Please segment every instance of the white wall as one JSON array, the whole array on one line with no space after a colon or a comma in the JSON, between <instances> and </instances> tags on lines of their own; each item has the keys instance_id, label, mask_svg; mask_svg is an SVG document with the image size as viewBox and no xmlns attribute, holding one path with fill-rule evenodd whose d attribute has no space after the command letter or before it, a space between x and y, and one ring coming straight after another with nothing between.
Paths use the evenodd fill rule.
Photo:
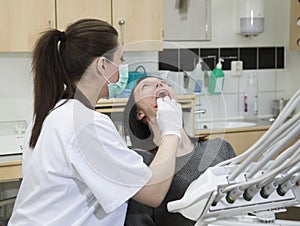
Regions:
<instances>
[{"instance_id":1,"label":"white wall","mask_svg":"<svg viewBox=\"0 0 300 226\"><path fill-rule=\"evenodd\" d=\"M241 36L237 33L238 29L239 9L239 0L212 0L212 40L208 45L233 46L271 46L282 45L287 44L288 39L285 40L285 36L283 36L284 33L288 33L289 13L289 1L275 0L265 0L265 7L264 11L265 19L265 23L264 32L253 38L246 38Z\"/></svg>"},{"instance_id":2,"label":"white wall","mask_svg":"<svg viewBox=\"0 0 300 226\"><path fill-rule=\"evenodd\" d=\"M165 43L165 47L184 47L188 48L211 47L240 47L247 46L245 47L268 46L285 46L286 61L283 80L284 84L285 97L288 98L300 88L300 72L299 74L300 51L289 51L289 26L290 4L290 0L265 0L265 11L264 9L265 21L264 32L255 37L243 37L237 33L238 30L239 8L238 4L239 0L212 0L212 37L211 41L193 42L183 42Z\"/></svg>"},{"instance_id":3,"label":"white wall","mask_svg":"<svg viewBox=\"0 0 300 226\"><path fill-rule=\"evenodd\" d=\"M221 47L258 47L267 46L271 47L278 46L285 46L285 69L273 70L267 70L245 71L244 75L241 79L231 78L230 72L226 71L225 85L224 89L223 96L210 96L209 103L218 106L220 102L225 102L228 110L226 113L227 117L243 116L243 112L242 99L247 77L249 73L254 73L258 75L259 89L260 94L259 99L259 113L262 115L270 115L272 112L272 100L282 98L289 99L300 87L300 75L299 73L300 51L289 51L289 21L290 1L286 0L265 0L265 11L264 9L265 21L264 32L255 37L244 37L238 34L239 4L239 0L212 0L212 38L210 41L192 42L164 42L164 48L201 48L212 47L216 48ZM139 54L134 57L134 63L138 58L140 64L143 64L143 54ZM130 63L132 52L127 58ZM155 61L156 55L153 55Z\"/></svg>"},{"instance_id":4,"label":"white wall","mask_svg":"<svg viewBox=\"0 0 300 226\"><path fill-rule=\"evenodd\" d=\"M237 28L237 20L239 11L238 6L238 0L212 0L212 41L205 43L201 43L201 46L277 46L284 46L286 50L286 62L283 77L285 96L287 99L300 88L300 69L299 65L300 59L300 51L289 51L289 26L290 4L290 0L265 0L265 23L264 32L256 37L252 38L246 38L236 34Z\"/></svg>"},{"instance_id":5,"label":"white wall","mask_svg":"<svg viewBox=\"0 0 300 226\"><path fill-rule=\"evenodd\" d=\"M0 53L0 104L1 108L0 115L0 121L21 120L26 120L28 124L32 117L33 107L33 90L31 68L31 58L29 53Z\"/></svg>"},{"instance_id":6,"label":"white wall","mask_svg":"<svg viewBox=\"0 0 300 226\"><path fill-rule=\"evenodd\" d=\"M253 38L246 38L238 34L239 5L239 0L212 0L212 24L211 29L212 33L212 37L211 41L193 42L177 42L177 45L189 47L228 47L237 46L235 47L244 46L259 46L280 45L287 44L288 39L289 7L289 0L265 0L265 8L264 12L265 16L265 23L264 32L258 36Z\"/></svg>"}]
</instances>

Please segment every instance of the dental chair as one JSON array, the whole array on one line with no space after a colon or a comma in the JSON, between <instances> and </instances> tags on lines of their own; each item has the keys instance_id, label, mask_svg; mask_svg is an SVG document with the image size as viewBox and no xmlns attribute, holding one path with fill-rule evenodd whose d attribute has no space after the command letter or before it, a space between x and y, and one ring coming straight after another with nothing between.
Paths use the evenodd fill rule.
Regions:
<instances>
[{"instance_id":1,"label":"dental chair","mask_svg":"<svg viewBox=\"0 0 300 226\"><path fill-rule=\"evenodd\" d=\"M210 168L190 185L182 198L168 203L168 211L180 213L185 217L195 221L195 226L212 225L210 226L228 225L232 226L237 225L287 225L300 225L300 221L296 221L280 220L276 219L276 213L286 211L286 207L300 205L300 140L295 139L300 136L300 112L288 119L292 111L298 106L300 106L300 91L299 89L287 104L266 133L252 146L244 153Z\"/></svg>"}]
</instances>

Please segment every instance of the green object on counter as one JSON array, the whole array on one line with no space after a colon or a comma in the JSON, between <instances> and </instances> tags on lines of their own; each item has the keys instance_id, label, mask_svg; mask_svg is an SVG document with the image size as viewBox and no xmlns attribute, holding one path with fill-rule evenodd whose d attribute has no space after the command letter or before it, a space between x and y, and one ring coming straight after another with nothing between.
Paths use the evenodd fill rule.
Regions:
<instances>
[{"instance_id":1,"label":"green object on counter","mask_svg":"<svg viewBox=\"0 0 300 226\"><path fill-rule=\"evenodd\" d=\"M213 70L210 76L209 82L208 91L210 94L221 94L223 90L224 80L224 73L222 69L222 63L220 63L224 60L221 58L220 58L216 68Z\"/></svg>"},{"instance_id":2,"label":"green object on counter","mask_svg":"<svg viewBox=\"0 0 300 226\"><path fill-rule=\"evenodd\" d=\"M136 71L129 71L128 80L127 84L126 89L130 89L131 90L135 87L137 80L138 80L143 77L147 76L146 69L141 65L139 66L134 70Z\"/></svg>"}]
</instances>

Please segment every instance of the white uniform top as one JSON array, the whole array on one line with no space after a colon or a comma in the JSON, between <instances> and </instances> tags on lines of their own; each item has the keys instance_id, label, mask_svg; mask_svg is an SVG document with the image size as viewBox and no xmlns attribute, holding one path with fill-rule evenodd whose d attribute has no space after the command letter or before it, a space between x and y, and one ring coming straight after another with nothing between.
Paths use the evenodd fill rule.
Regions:
<instances>
[{"instance_id":1,"label":"white uniform top","mask_svg":"<svg viewBox=\"0 0 300 226\"><path fill-rule=\"evenodd\" d=\"M151 176L151 171L143 162L142 157L128 148L116 129L109 117L88 108L77 100L71 100L60 106L64 101L59 102L57 106L47 117L44 122L43 127L34 150L28 148L28 141L30 137L31 128L29 126L26 140L27 146L23 154L23 180L17 197L12 216L9 222L8 226L40 226L44 225L55 226L77 226L81 225L92 226L118 226L123 225L127 207L127 201L145 185Z\"/></svg>"}]
</instances>

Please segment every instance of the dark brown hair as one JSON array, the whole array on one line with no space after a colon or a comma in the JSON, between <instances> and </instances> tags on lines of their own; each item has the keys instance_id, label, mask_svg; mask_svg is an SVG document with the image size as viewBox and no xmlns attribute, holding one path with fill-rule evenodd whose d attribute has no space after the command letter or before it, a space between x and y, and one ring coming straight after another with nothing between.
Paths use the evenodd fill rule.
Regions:
<instances>
[{"instance_id":1,"label":"dark brown hair","mask_svg":"<svg viewBox=\"0 0 300 226\"><path fill-rule=\"evenodd\" d=\"M156 144L153 141L154 136L149 126L140 120L137 119L137 107L134 92L136 85L134 89L133 89L125 107L123 117L123 132L125 136L125 137L129 136L132 147L133 148L139 148L145 150L153 150L157 148ZM146 77L143 77L138 80L136 84L138 84L144 79L149 77L150 76Z\"/></svg>"},{"instance_id":2,"label":"dark brown hair","mask_svg":"<svg viewBox=\"0 0 300 226\"><path fill-rule=\"evenodd\" d=\"M33 148L36 144L41 131L42 125L46 117L55 106L60 99L70 99L74 98L76 90L76 82L79 81L86 70L96 57L103 56L111 60L115 49L118 45L118 33L111 25L103 21L95 19L82 19L68 26L65 32L54 29L48 31L43 34L37 42L33 52L32 68L34 76L34 123L29 145Z\"/></svg>"}]
</instances>

